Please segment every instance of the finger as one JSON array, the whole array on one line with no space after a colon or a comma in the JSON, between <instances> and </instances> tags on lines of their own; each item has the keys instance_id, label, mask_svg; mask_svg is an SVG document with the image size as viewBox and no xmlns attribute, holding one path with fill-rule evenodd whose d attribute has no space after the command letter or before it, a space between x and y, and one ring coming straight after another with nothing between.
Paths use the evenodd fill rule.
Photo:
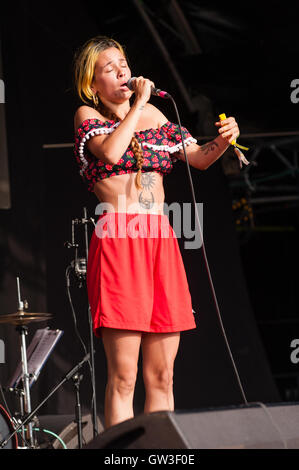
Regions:
<instances>
[{"instance_id":1,"label":"finger","mask_svg":"<svg viewBox=\"0 0 299 470\"><path fill-rule=\"evenodd\" d=\"M220 121L221 126L223 126L230 123L234 123L236 122L234 117L229 117L225 119Z\"/></svg>"},{"instance_id":2,"label":"finger","mask_svg":"<svg viewBox=\"0 0 299 470\"><path fill-rule=\"evenodd\" d=\"M232 137L232 139L234 138L234 134L230 131L226 131L228 132L225 132L221 134L223 138Z\"/></svg>"},{"instance_id":3,"label":"finger","mask_svg":"<svg viewBox=\"0 0 299 470\"><path fill-rule=\"evenodd\" d=\"M229 130L229 126L224 126L219 129L219 133L223 133Z\"/></svg>"},{"instance_id":4,"label":"finger","mask_svg":"<svg viewBox=\"0 0 299 470\"><path fill-rule=\"evenodd\" d=\"M232 135L230 135L224 138L226 141L227 142L230 144L233 144L231 143L236 141L236 136Z\"/></svg>"},{"instance_id":5,"label":"finger","mask_svg":"<svg viewBox=\"0 0 299 470\"><path fill-rule=\"evenodd\" d=\"M219 133L222 133L230 130L232 131L237 130L237 126L229 124L225 126L224 126L219 129Z\"/></svg>"},{"instance_id":6,"label":"finger","mask_svg":"<svg viewBox=\"0 0 299 470\"><path fill-rule=\"evenodd\" d=\"M227 118L226 119L219 121L221 126L223 126L229 122Z\"/></svg>"},{"instance_id":7,"label":"finger","mask_svg":"<svg viewBox=\"0 0 299 470\"><path fill-rule=\"evenodd\" d=\"M139 84L143 79L143 78L144 77L140 76L135 79L135 83Z\"/></svg>"},{"instance_id":8,"label":"finger","mask_svg":"<svg viewBox=\"0 0 299 470\"><path fill-rule=\"evenodd\" d=\"M235 136L231 137L228 141L230 144L235 141L236 141L237 136L233 137Z\"/></svg>"},{"instance_id":9,"label":"finger","mask_svg":"<svg viewBox=\"0 0 299 470\"><path fill-rule=\"evenodd\" d=\"M229 122L227 123L231 122L235 122L235 118L231 116L227 118L226 119L225 121Z\"/></svg>"},{"instance_id":10,"label":"finger","mask_svg":"<svg viewBox=\"0 0 299 470\"><path fill-rule=\"evenodd\" d=\"M154 85L152 81L148 79L144 78L142 82L143 85L146 86L153 87Z\"/></svg>"}]
</instances>

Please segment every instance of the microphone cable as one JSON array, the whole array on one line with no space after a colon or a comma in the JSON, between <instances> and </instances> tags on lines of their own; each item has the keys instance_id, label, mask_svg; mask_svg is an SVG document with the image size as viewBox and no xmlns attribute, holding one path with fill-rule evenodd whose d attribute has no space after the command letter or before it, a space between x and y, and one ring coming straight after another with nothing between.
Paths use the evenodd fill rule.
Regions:
<instances>
[{"instance_id":1,"label":"microphone cable","mask_svg":"<svg viewBox=\"0 0 299 470\"><path fill-rule=\"evenodd\" d=\"M245 404L248 405L248 403L235 362L233 356L227 337L223 323L218 302L212 278L207 257L206 252L204 241L198 214L194 188L189 163L186 152L182 130L181 122L179 114L174 98L167 92L167 98L171 100L173 104L176 114L180 132L184 156L187 164L188 175L189 177L193 201L195 209L195 217L197 221L202 242L202 246L204 259L208 276L210 286L217 314L221 329L226 345L232 364L238 384L241 394Z\"/></svg>"},{"instance_id":2,"label":"microphone cable","mask_svg":"<svg viewBox=\"0 0 299 470\"><path fill-rule=\"evenodd\" d=\"M75 309L73 303L70 289L71 285L70 280L70 272L71 274L73 268L72 265L68 265L65 271L67 294L72 314L75 332L77 337L79 340L83 349L85 356L87 355L87 348L83 340L78 328L77 319ZM93 381L91 379L92 388L92 393L91 406L93 406L95 399L95 389L93 385ZM91 363L89 358L87 362L88 364L91 378L92 378L92 368Z\"/></svg>"}]
</instances>

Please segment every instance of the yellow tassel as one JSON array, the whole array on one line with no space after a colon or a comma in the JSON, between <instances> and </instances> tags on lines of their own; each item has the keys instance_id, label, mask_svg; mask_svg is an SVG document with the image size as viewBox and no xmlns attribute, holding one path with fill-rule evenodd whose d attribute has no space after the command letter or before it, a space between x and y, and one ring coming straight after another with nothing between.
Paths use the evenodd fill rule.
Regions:
<instances>
[{"instance_id":1,"label":"yellow tassel","mask_svg":"<svg viewBox=\"0 0 299 470\"><path fill-rule=\"evenodd\" d=\"M237 142L233 141L232 144L233 145L241 149L249 151L248 150L250 149L248 148L236 143Z\"/></svg>"},{"instance_id":2,"label":"yellow tassel","mask_svg":"<svg viewBox=\"0 0 299 470\"><path fill-rule=\"evenodd\" d=\"M238 149L248 150L250 149L239 144L234 140L230 144L234 146L234 151L237 156L239 159L240 164L240 168L242 168L242 162L247 165L250 163L245 157L244 154ZM219 115L219 117L221 121L225 119L226 119L226 117L225 113L223 113Z\"/></svg>"}]
</instances>

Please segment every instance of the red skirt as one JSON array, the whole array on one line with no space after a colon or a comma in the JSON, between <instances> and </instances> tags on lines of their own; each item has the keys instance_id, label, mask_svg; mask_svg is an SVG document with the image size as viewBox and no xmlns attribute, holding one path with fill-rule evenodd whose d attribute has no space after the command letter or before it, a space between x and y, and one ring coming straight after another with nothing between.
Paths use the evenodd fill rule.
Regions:
<instances>
[{"instance_id":1,"label":"red skirt","mask_svg":"<svg viewBox=\"0 0 299 470\"><path fill-rule=\"evenodd\" d=\"M89 302L93 321L93 329L96 336L100 337L100 328L105 327L155 333L176 332L196 328L192 306L191 297L181 254L176 235L170 224L167 215L149 214L115 213L108 213L100 215L90 242L87 271L87 286Z\"/></svg>"}]
</instances>

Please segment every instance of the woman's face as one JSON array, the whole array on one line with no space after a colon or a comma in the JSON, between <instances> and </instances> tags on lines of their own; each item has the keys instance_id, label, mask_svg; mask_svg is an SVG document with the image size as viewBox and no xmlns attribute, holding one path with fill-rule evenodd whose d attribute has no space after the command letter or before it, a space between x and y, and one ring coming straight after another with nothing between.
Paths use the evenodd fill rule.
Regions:
<instances>
[{"instance_id":1,"label":"woman's face","mask_svg":"<svg viewBox=\"0 0 299 470\"><path fill-rule=\"evenodd\" d=\"M131 72L128 66L126 59L119 49L112 47L105 50L100 53L96 62L93 82L91 87L94 93L97 93L102 102L106 102L121 103L127 100L131 97L132 93L125 84L131 76Z\"/></svg>"}]
</instances>

